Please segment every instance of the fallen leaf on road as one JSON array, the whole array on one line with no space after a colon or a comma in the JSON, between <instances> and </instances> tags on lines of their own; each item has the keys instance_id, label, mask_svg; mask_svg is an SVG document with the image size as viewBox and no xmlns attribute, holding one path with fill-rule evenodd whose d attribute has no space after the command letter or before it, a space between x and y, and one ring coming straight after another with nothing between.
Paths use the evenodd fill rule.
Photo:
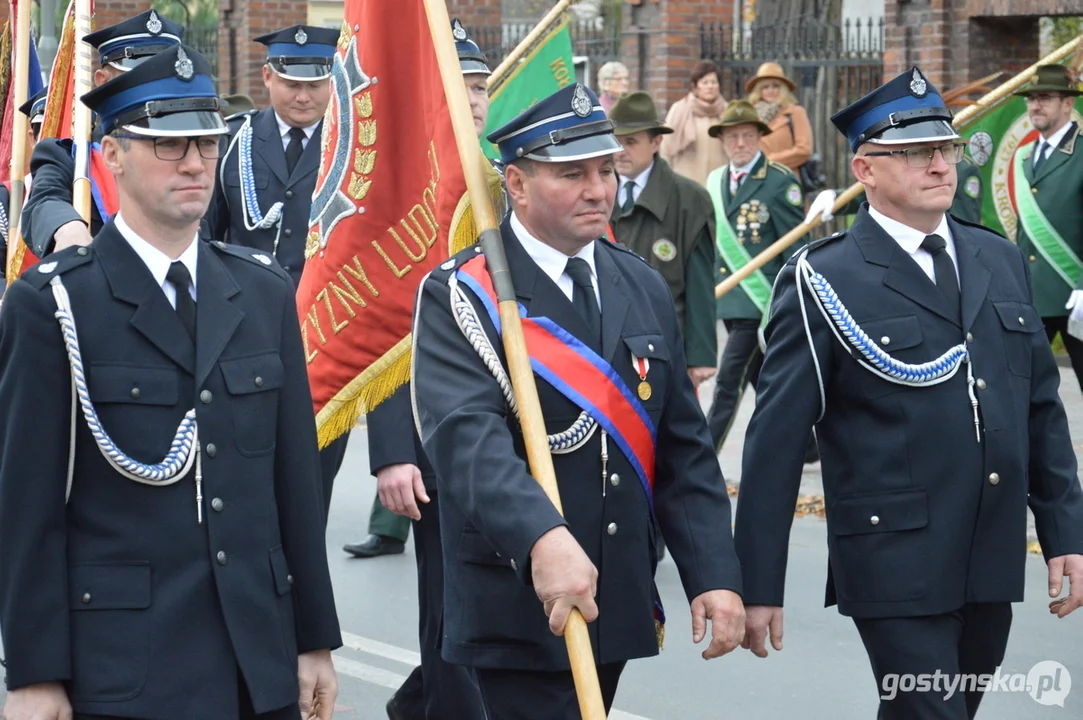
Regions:
<instances>
[{"instance_id":1,"label":"fallen leaf on road","mask_svg":"<svg viewBox=\"0 0 1083 720\"><path fill-rule=\"evenodd\" d=\"M738 486L728 485L727 488L728 495L731 497L737 497L738 493Z\"/></svg>"},{"instance_id":2,"label":"fallen leaf on road","mask_svg":"<svg viewBox=\"0 0 1083 720\"><path fill-rule=\"evenodd\" d=\"M815 515L819 517L825 517L825 506L823 497L816 495L807 495L799 498L795 510L795 517L801 517L811 515Z\"/></svg>"},{"instance_id":3,"label":"fallen leaf on road","mask_svg":"<svg viewBox=\"0 0 1083 720\"><path fill-rule=\"evenodd\" d=\"M1036 541L1028 543L1027 548L1028 553L1041 554L1042 550L1039 542Z\"/></svg>"}]
</instances>

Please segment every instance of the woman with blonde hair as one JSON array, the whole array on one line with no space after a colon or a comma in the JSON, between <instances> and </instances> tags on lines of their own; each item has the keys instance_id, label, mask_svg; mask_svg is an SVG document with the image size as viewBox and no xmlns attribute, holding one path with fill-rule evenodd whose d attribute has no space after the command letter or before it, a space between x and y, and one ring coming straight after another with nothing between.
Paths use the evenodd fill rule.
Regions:
<instances>
[{"instance_id":1,"label":"woman with blonde hair","mask_svg":"<svg viewBox=\"0 0 1083 720\"><path fill-rule=\"evenodd\" d=\"M769 160L785 165L799 175L801 166L808 162L813 152L813 135L807 112L799 105L795 96L796 84L786 76L781 66L773 61L761 64L756 74L745 83L749 102L755 107L760 118L772 131L762 139L761 148Z\"/></svg>"},{"instance_id":2,"label":"woman with blonde hair","mask_svg":"<svg viewBox=\"0 0 1083 720\"><path fill-rule=\"evenodd\" d=\"M708 131L711 126L719 123L727 104L720 91L721 72L716 64L709 60L701 60L694 68L690 81L690 93L673 104L666 116L665 125L673 129L673 133L665 136L660 149L661 156L675 172L692 179L701 185L705 185L708 174L728 161L721 144L709 136Z\"/></svg>"}]
</instances>

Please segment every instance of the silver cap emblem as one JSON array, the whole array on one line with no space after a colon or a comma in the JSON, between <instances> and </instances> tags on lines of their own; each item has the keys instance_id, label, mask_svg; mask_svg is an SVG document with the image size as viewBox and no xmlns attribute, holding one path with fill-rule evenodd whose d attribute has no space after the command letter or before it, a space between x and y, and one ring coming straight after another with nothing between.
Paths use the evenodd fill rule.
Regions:
<instances>
[{"instance_id":1,"label":"silver cap emblem","mask_svg":"<svg viewBox=\"0 0 1083 720\"><path fill-rule=\"evenodd\" d=\"M577 83L571 103L571 106L576 115L582 118L588 117L591 113L593 109L593 105L583 86Z\"/></svg>"},{"instance_id":2,"label":"silver cap emblem","mask_svg":"<svg viewBox=\"0 0 1083 720\"><path fill-rule=\"evenodd\" d=\"M453 21L453 38L458 42L462 42L467 40L468 36L460 21L457 19Z\"/></svg>"},{"instance_id":3,"label":"silver cap emblem","mask_svg":"<svg viewBox=\"0 0 1083 720\"><path fill-rule=\"evenodd\" d=\"M306 45L308 38L307 34L303 28L298 28L297 32L296 32L294 37L295 41L299 45Z\"/></svg>"},{"instance_id":4,"label":"silver cap emblem","mask_svg":"<svg viewBox=\"0 0 1083 720\"><path fill-rule=\"evenodd\" d=\"M915 68L912 74L912 78L909 86L911 91L915 96L922 97L927 93L927 84L916 68Z\"/></svg>"},{"instance_id":5,"label":"silver cap emblem","mask_svg":"<svg viewBox=\"0 0 1083 720\"><path fill-rule=\"evenodd\" d=\"M185 80L190 80L194 74L194 67L192 62L182 47L178 47L177 59L174 65L175 70L179 78Z\"/></svg>"},{"instance_id":6,"label":"silver cap emblem","mask_svg":"<svg viewBox=\"0 0 1083 720\"><path fill-rule=\"evenodd\" d=\"M261 263L267 266L270 266L272 262L270 258L263 254L253 254L252 257Z\"/></svg>"},{"instance_id":7,"label":"silver cap emblem","mask_svg":"<svg viewBox=\"0 0 1083 720\"><path fill-rule=\"evenodd\" d=\"M154 35L156 35L162 31L163 27L162 23L155 11L153 9L149 18L146 24L147 31Z\"/></svg>"}]
</instances>

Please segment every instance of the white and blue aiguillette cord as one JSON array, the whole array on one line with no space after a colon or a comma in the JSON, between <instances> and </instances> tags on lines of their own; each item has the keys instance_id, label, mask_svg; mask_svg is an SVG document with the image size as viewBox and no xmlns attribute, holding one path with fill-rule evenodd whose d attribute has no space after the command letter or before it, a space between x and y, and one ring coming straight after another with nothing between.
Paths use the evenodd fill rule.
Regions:
<instances>
[{"instance_id":1,"label":"white and blue aiguillette cord","mask_svg":"<svg viewBox=\"0 0 1083 720\"><path fill-rule=\"evenodd\" d=\"M202 470L195 409L188 411L182 420L166 457L159 463L152 465L141 463L124 454L111 439L103 427L89 395L75 323L68 294L59 275L50 281L57 304L56 317L60 323L72 373L72 411L66 501L70 496L74 470L77 408L77 399L97 446L110 465L120 474L130 480L157 487L169 486L182 479L195 463L196 502L198 523L202 524Z\"/></svg>"},{"instance_id":2,"label":"white and blue aiguillette cord","mask_svg":"<svg viewBox=\"0 0 1083 720\"><path fill-rule=\"evenodd\" d=\"M965 342L950 348L940 358L921 364L908 364L894 359L874 342L854 320L828 281L810 266L805 249L797 260L795 277L805 331L816 371L821 401L821 419L827 408L822 373L813 341L801 285L803 281L817 301L816 305L827 321L836 338L847 350L856 349L865 361L860 364L875 375L887 381L911 387L929 387L950 380L963 364L967 366L968 393L973 413L977 442L981 441L978 401L974 390L975 382L968 348Z\"/></svg>"},{"instance_id":3,"label":"white and blue aiguillette cord","mask_svg":"<svg viewBox=\"0 0 1083 720\"><path fill-rule=\"evenodd\" d=\"M281 230L281 220L284 204L281 200L273 204L265 216L260 209L252 162L252 131L251 121L252 115L248 115L231 142L225 157L236 148L239 175L241 186L242 221L249 232L261 229L277 228L272 254L276 254ZM223 158L219 174L219 183L224 182L224 169L226 165Z\"/></svg>"}]
</instances>

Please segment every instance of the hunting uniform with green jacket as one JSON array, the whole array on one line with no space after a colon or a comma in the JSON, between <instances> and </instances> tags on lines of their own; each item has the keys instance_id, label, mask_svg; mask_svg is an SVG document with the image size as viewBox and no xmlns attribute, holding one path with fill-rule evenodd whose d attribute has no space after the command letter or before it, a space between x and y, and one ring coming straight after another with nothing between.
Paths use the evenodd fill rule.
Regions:
<instances>
[{"instance_id":1,"label":"hunting uniform with green jacket","mask_svg":"<svg viewBox=\"0 0 1083 720\"><path fill-rule=\"evenodd\" d=\"M717 359L717 346L713 275L716 263L714 214L710 198L702 186L674 172L669 164L656 154L645 186L629 211L624 212L619 201L614 207L611 224L615 239L643 258L663 276L669 286L675 305L689 367L713 367ZM639 92L623 97L611 110L610 117L617 137L648 130L662 135L673 131L658 120L655 104L648 93Z\"/></svg>"}]
</instances>

